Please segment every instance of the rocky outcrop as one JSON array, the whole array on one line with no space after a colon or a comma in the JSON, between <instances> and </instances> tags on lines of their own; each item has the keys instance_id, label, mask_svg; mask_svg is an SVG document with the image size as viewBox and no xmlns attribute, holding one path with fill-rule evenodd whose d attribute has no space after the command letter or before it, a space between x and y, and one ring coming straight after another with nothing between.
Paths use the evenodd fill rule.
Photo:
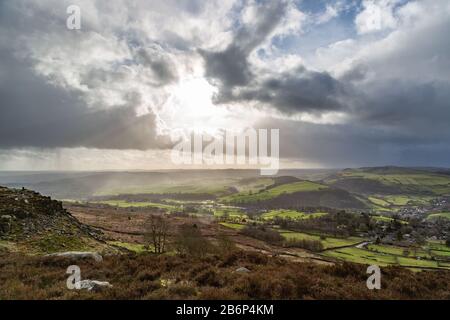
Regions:
<instances>
[{"instance_id":1,"label":"rocky outcrop","mask_svg":"<svg viewBox=\"0 0 450 320\"><path fill-rule=\"evenodd\" d=\"M56 253L47 255L47 256L52 257L59 257L71 259L75 260L80 259L93 259L97 262L99 262L104 261L102 257L99 253L95 252L64 252L60 253Z\"/></svg>"},{"instance_id":2,"label":"rocky outcrop","mask_svg":"<svg viewBox=\"0 0 450 320\"><path fill-rule=\"evenodd\" d=\"M81 223L68 213L62 206L62 202L53 200L49 197L43 196L35 192L23 189L19 190L0 187L0 235L9 235L14 238L23 238L50 231L54 231L58 234L89 235L93 237L102 235L99 231Z\"/></svg>"},{"instance_id":3,"label":"rocky outcrop","mask_svg":"<svg viewBox=\"0 0 450 320\"><path fill-rule=\"evenodd\" d=\"M244 267L241 267L237 269L236 268L235 272L240 273L250 273L250 270Z\"/></svg>"},{"instance_id":4,"label":"rocky outcrop","mask_svg":"<svg viewBox=\"0 0 450 320\"><path fill-rule=\"evenodd\" d=\"M49 197L43 196L38 193L24 189L12 189L0 187L0 240L16 243L22 243L20 247L28 253L30 251L38 254L55 253L55 252L103 250L111 248L103 241L103 235L101 231L84 224L80 222L63 208L62 202L53 200Z\"/></svg>"},{"instance_id":5,"label":"rocky outcrop","mask_svg":"<svg viewBox=\"0 0 450 320\"><path fill-rule=\"evenodd\" d=\"M105 289L114 287L108 282L104 282L93 280L83 280L79 282L78 282L76 286L77 286L77 289L84 289L90 291L99 291Z\"/></svg>"}]
</instances>

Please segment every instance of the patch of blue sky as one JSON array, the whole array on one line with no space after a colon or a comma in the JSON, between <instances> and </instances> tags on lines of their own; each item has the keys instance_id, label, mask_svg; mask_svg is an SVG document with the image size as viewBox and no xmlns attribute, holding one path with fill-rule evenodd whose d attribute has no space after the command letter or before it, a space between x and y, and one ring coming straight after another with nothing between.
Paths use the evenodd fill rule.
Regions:
<instances>
[{"instance_id":1,"label":"patch of blue sky","mask_svg":"<svg viewBox=\"0 0 450 320\"><path fill-rule=\"evenodd\" d=\"M328 6L336 7L338 5L341 7L345 7L346 9L353 8L360 11L362 0L297 0L296 3L297 7L303 12L315 15L317 15L325 12Z\"/></svg>"},{"instance_id":2,"label":"patch of blue sky","mask_svg":"<svg viewBox=\"0 0 450 320\"><path fill-rule=\"evenodd\" d=\"M348 39L353 39L358 36L356 30L354 22L356 16L360 10L360 1L354 1L352 5L347 5L337 16L332 18L328 21L320 24L313 22L315 17L319 17L326 12L326 8L327 4L331 4L336 1L310 0L299 1L299 8L310 15L313 19L303 29L303 33L291 35L284 37L278 37L273 40L273 45L285 53L298 54L305 58L314 54L318 48L327 46L336 42Z\"/></svg>"}]
</instances>

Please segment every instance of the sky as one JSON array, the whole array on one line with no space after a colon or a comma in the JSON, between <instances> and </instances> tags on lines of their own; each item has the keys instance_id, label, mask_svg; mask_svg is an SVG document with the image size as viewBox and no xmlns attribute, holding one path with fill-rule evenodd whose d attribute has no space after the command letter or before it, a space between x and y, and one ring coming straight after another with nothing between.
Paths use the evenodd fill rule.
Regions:
<instances>
[{"instance_id":1,"label":"sky","mask_svg":"<svg viewBox=\"0 0 450 320\"><path fill-rule=\"evenodd\" d=\"M280 160L283 167L314 168L332 168L393 165L450 167L450 2L446 0L278 0L169 0L165 1L115 0L13 0L0 2L0 170L148 170L177 168L169 159L174 142L185 138L193 131L198 134L220 135L224 130L244 130L250 128L280 129ZM81 30L69 30L66 25L70 4L80 7Z\"/></svg>"}]
</instances>

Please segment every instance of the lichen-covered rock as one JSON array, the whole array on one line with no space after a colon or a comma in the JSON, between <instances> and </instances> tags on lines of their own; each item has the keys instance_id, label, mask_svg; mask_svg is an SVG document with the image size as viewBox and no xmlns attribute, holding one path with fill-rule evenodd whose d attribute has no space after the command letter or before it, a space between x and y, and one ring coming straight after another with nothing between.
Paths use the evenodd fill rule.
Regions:
<instances>
[{"instance_id":1,"label":"lichen-covered rock","mask_svg":"<svg viewBox=\"0 0 450 320\"><path fill-rule=\"evenodd\" d=\"M3 234L8 234L11 230L12 223L13 219L13 217L9 215L3 215L1 216L0 217L0 234L5 235Z\"/></svg>"},{"instance_id":2,"label":"lichen-covered rock","mask_svg":"<svg viewBox=\"0 0 450 320\"><path fill-rule=\"evenodd\" d=\"M93 280L83 280L77 283L77 289L84 289L90 291L99 291L105 289L114 287L108 282L105 282Z\"/></svg>"},{"instance_id":3,"label":"lichen-covered rock","mask_svg":"<svg viewBox=\"0 0 450 320\"><path fill-rule=\"evenodd\" d=\"M88 258L93 259L98 262L104 261L102 257L99 253L95 252L63 252L61 253L56 253L47 255L47 256L52 257L60 257L72 259L84 259Z\"/></svg>"},{"instance_id":4,"label":"lichen-covered rock","mask_svg":"<svg viewBox=\"0 0 450 320\"><path fill-rule=\"evenodd\" d=\"M250 270L244 267L241 267L237 269L236 268L235 272L240 273L250 273Z\"/></svg>"},{"instance_id":5,"label":"lichen-covered rock","mask_svg":"<svg viewBox=\"0 0 450 320\"><path fill-rule=\"evenodd\" d=\"M28 211L21 208L10 208L9 210L5 210L9 213L8 214L13 216L18 219L24 219L32 217L33 215L32 213Z\"/></svg>"}]
</instances>

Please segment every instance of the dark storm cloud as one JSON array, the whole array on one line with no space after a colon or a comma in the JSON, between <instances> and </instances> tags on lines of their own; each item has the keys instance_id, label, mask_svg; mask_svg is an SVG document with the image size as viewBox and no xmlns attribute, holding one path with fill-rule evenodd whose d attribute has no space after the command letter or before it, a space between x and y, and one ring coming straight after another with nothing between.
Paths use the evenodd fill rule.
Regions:
<instances>
[{"instance_id":1,"label":"dark storm cloud","mask_svg":"<svg viewBox=\"0 0 450 320\"><path fill-rule=\"evenodd\" d=\"M327 111L342 110L344 107L339 100L346 92L344 85L325 72L319 72L309 71L301 67L290 73L280 74L274 77L264 80L252 87L245 88L236 92L221 93L219 100L224 102L229 101L255 101L270 105L287 114L294 114L300 112L307 112L314 113Z\"/></svg>"},{"instance_id":2,"label":"dark storm cloud","mask_svg":"<svg viewBox=\"0 0 450 320\"><path fill-rule=\"evenodd\" d=\"M360 64L358 64L343 74L340 78L341 81L353 83L351 82L357 82L365 79L367 74L367 66Z\"/></svg>"},{"instance_id":3,"label":"dark storm cloud","mask_svg":"<svg viewBox=\"0 0 450 320\"><path fill-rule=\"evenodd\" d=\"M206 72L206 77L219 86L219 92L214 99L216 103L244 102L251 101L266 104L288 114L300 112L319 112L342 109L339 99L344 92L343 85L326 72L319 72L309 71L302 67L294 67L293 71L264 77L255 70L248 60L249 55L268 38L272 31L279 25L286 13L286 2L269 2L259 8L256 22L251 25L241 26L236 33L232 43L223 52L200 52L205 60Z\"/></svg>"},{"instance_id":4,"label":"dark storm cloud","mask_svg":"<svg viewBox=\"0 0 450 320\"><path fill-rule=\"evenodd\" d=\"M247 60L248 54L240 48L233 45L222 52L215 52L213 53L200 51L206 62L206 70L205 75L208 79L212 79L213 81L218 80L222 90L227 90L227 88L237 86L244 86L250 81L252 74Z\"/></svg>"},{"instance_id":5,"label":"dark storm cloud","mask_svg":"<svg viewBox=\"0 0 450 320\"><path fill-rule=\"evenodd\" d=\"M112 109L97 111L90 110L79 97L75 94L49 84L46 80L34 74L26 63L16 60L10 53L3 50L0 54L0 59L2 63L0 70L0 148L29 147L84 147L118 149L138 149L142 150L169 147L169 141L163 137L157 137L155 129L155 116L151 114L136 116L134 106L140 103L140 94L130 93L126 98L127 104Z\"/></svg>"},{"instance_id":6,"label":"dark storm cloud","mask_svg":"<svg viewBox=\"0 0 450 320\"><path fill-rule=\"evenodd\" d=\"M224 91L228 91L235 86L243 86L248 84L254 76L248 61L248 57L251 52L266 39L277 26L285 14L287 7L284 1L267 1L259 6L257 15L251 26L243 26L239 28L231 44L223 52L211 52L200 50L200 54L204 57L206 70L205 76L214 82L218 82Z\"/></svg>"},{"instance_id":7,"label":"dark storm cloud","mask_svg":"<svg viewBox=\"0 0 450 320\"><path fill-rule=\"evenodd\" d=\"M359 121L371 126L378 125L392 127L402 131L414 133L426 137L430 137L448 136L449 132L450 106L450 82L446 81L428 81L420 83L396 79L394 80L387 80L381 83L372 83L364 90L364 105L359 108L356 116Z\"/></svg>"},{"instance_id":8,"label":"dark storm cloud","mask_svg":"<svg viewBox=\"0 0 450 320\"><path fill-rule=\"evenodd\" d=\"M426 166L450 166L450 137L448 133L439 137L422 136L421 132L411 133L402 132L393 128L371 127L364 123L330 124L319 124L286 120L268 119L258 124L258 128L275 128L280 129L280 156L285 159L297 160L304 163L310 163L327 167L343 167L393 165Z\"/></svg>"},{"instance_id":9,"label":"dark storm cloud","mask_svg":"<svg viewBox=\"0 0 450 320\"><path fill-rule=\"evenodd\" d=\"M169 84L178 80L178 77L175 65L164 53L163 51L156 46L145 49L141 49L137 52L136 57L136 62L150 67L154 74L157 86L163 86Z\"/></svg>"},{"instance_id":10,"label":"dark storm cloud","mask_svg":"<svg viewBox=\"0 0 450 320\"><path fill-rule=\"evenodd\" d=\"M356 59L346 72L338 78L328 73L309 70L305 67L295 67L291 70L282 72L261 70L249 62L249 56L267 37L252 37L248 30L255 26L245 26L237 32L233 42L225 51L204 56L209 79L219 84L219 91L215 103L231 103L269 106L285 114L305 113L314 114L319 118L331 110L341 112L346 120L339 124L321 124L271 119L259 124L261 128L280 128L281 156L285 158L297 159L311 163L319 163L330 167L389 164L450 166L450 81L444 67L448 65L449 39L445 33L450 20L441 19L427 27L410 32L398 32L383 44L384 48L375 48L366 52L367 56L360 59ZM240 50L240 34L248 33L247 40L249 50Z\"/></svg>"},{"instance_id":11,"label":"dark storm cloud","mask_svg":"<svg viewBox=\"0 0 450 320\"><path fill-rule=\"evenodd\" d=\"M382 82L376 81L367 83L357 91L355 88L347 98L352 100L347 103L354 105L352 112L347 113L348 119L342 124L320 124L297 121L271 119L258 125L262 128L280 128L280 157L295 159L309 163L315 163L330 167L393 165L426 166L450 166L450 132L449 128L450 110L450 83L446 81L416 82L396 79Z\"/></svg>"}]
</instances>

